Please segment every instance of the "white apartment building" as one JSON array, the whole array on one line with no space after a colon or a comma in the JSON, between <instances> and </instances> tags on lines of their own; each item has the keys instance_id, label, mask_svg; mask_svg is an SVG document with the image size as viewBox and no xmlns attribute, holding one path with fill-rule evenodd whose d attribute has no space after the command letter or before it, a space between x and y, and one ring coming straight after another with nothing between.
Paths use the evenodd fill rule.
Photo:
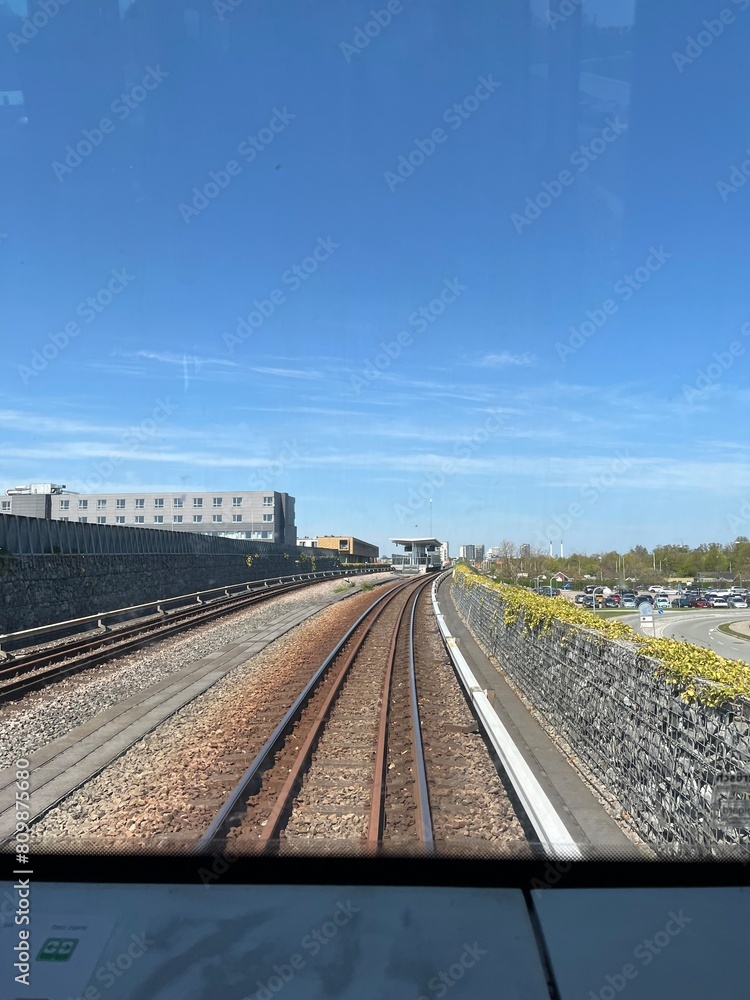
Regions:
<instances>
[{"instance_id":1,"label":"white apartment building","mask_svg":"<svg viewBox=\"0 0 750 1000\"><path fill-rule=\"evenodd\" d=\"M100 493L80 494L59 492L10 495L0 500L0 512L103 525L119 525L196 532L296 546L295 499L287 494L273 491L227 491L201 490L176 492L164 490L156 493Z\"/></svg>"}]
</instances>

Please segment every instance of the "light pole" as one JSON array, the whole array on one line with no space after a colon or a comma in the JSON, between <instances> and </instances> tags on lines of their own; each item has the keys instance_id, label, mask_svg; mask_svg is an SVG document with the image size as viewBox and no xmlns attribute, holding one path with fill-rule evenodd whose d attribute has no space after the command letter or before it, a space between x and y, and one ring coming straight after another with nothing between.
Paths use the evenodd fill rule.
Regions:
<instances>
[{"instance_id":1,"label":"light pole","mask_svg":"<svg viewBox=\"0 0 750 1000\"><path fill-rule=\"evenodd\" d=\"M432 498L430 498L429 500L430 530L430 535L432 538Z\"/></svg>"},{"instance_id":2,"label":"light pole","mask_svg":"<svg viewBox=\"0 0 750 1000\"><path fill-rule=\"evenodd\" d=\"M546 575L542 574L537 576L535 581L536 583L536 591L539 592L539 580L543 580L546 579Z\"/></svg>"}]
</instances>

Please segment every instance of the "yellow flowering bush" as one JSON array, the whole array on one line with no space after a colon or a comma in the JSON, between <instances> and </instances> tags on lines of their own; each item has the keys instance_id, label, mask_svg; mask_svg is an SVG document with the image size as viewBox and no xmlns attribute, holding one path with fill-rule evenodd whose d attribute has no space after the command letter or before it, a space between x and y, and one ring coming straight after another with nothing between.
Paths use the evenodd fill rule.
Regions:
<instances>
[{"instance_id":1,"label":"yellow flowering bush","mask_svg":"<svg viewBox=\"0 0 750 1000\"><path fill-rule=\"evenodd\" d=\"M667 681L680 689L680 697L688 703L697 702L713 707L718 707L738 697L750 698L750 665L742 661L726 659L711 650L668 638L650 638L634 631L631 627L620 621L603 618L579 605L560 599L551 599L521 587L494 583L463 563L454 568L454 577L461 576L462 587L480 587L497 592L504 604L502 614L505 625L511 625L521 619L526 634L547 632L556 621L596 633L606 640L624 640L636 646L637 655L657 660L657 672Z\"/></svg>"}]
</instances>

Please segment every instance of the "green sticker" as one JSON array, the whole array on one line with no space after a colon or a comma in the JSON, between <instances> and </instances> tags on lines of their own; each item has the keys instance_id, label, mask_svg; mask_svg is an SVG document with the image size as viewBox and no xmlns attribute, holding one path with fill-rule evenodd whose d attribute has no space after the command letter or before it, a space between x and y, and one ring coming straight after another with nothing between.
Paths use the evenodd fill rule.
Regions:
<instances>
[{"instance_id":1,"label":"green sticker","mask_svg":"<svg viewBox=\"0 0 750 1000\"><path fill-rule=\"evenodd\" d=\"M75 949L80 939L70 938L47 938L37 956L37 961L41 961L64 962L69 960Z\"/></svg>"}]
</instances>

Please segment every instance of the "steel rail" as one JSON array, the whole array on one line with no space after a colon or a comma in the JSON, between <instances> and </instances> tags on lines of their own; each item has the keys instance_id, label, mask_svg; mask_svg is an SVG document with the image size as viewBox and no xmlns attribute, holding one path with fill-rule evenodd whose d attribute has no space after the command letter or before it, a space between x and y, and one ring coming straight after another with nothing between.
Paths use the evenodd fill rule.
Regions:
<instances>
[{"instance_id":1,"label":"steel rail","mask_svg":"<svg viewBox=\"0 0 750 1000\"><path fill-rule=\"evenodd\" d=\"M198 854L207 853L212 846L225 837L233 822L244 811L246 802L261 786L263 773L272 765L274 757L301 716L312 695L336 658L349 640L379 605L390 602L399 593L414 582L410 580L400 583L376 599L348 630L318 668L252 762L198 843L196 850ZM384 609L385 605L377 612L376 621Z\"/></svg>"},{"instance_id":2,"label":"steel rail","mask_svg":"<svg viewBox=\"0 0 750 1000\"><path fill-rule=\"evenodd\" d=\"M411 615L409 633L409 665L413 736L416 777L418 819L419 839L431 853L434 849L434 836L420 720L416 675L414 629L417 604L422 592L428 586L427 581L424 587L415 595Z\"/></svg>"},{"instance_id":3,"label":"steel rail","mask_svg":"<svg viewBox=\"0 0 750 1000\"><path fill-rule=\"evenodd\" d=\"M9 653L2 647L15 643L29 645L29 641L48 633L75 630L85 630L85 626L95 622L102 631L106 631L108 627L104 620L126 615L129 619L136 617L133 612L141 611L140 617L147 616L150 612L144 609L154 609L156 613L167 614L163 610L164 606L182 601L193 601L199 605L203 604L206 599L212 600L210 595L223 594L228 598L249 592L266 589L274 580L279 584L307 580L313 581L342 576L364 575L377 570L367 570L351 573L345 570L328 570L311 573L277 576L241 583L225 585L220 587L179 595L169 598L161 598L153 601L76 618L47 624L0 635L0 660L9 659ZM229 591L238 591L235 595Z\"/></svg>"},{"instance_id":4,"label":"steel rail","mask_svg":"<svg viewBox=\"0 0 750 1000\"><path fill-rule=\"evenodd\" d=\"M108 634L106 638L98 636L79 642L52 649L32 659L0 669L0 682L9 675L18 679L0 685L0 703L27 692L43 687L57 680L82 671L113 658L136 650L233 612L240 611L277 596L305 588L315 581L277 585L239 598L229 598L198 611L182 609L174 613L180 618L166 623L148 622ZM55 665L58 660L72 658L72 662ZM39 673L29 676L30 671L40 669Z\"/></svg>"},{"instance_id":5,"label":"steel rail","mask_svg":"<svg viewBox=\"0 0 750 1000\"><path fill-rule=\"evenodd\" d=\"M389 727L390 723L390 705L393 674L400 633L409 608L408 599L394 629L388 655L381 700L373 784L367 834L368 850L375 851L381 847L384 828ZM418 789L415 801L418 812L420 839L424 842L423 796L419 783L424 776L426 790L426 777L421 742L421 732L418 716L418 708L414 695L412 695L412 730L415 740L415 763ZM430 580L424 580L415 588L409 630L409 650L410 676L414 665L413 644L414 611L418 600ZM426 826L431 828L428 801Z\"/></svg>"}]
</instances>

